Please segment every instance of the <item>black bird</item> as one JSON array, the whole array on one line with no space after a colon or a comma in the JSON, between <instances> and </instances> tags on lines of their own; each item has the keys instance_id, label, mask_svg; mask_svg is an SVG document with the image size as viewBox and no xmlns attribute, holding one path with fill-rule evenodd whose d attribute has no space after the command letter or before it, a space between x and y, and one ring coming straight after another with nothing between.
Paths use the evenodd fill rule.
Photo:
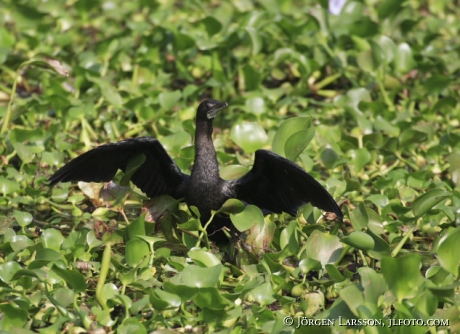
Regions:
<instances>
[{"instance_id":1,"label":"black bird","mask_svg":"<svg viewBox=\"0 0 460 334\"><path fill-rule=\"evenodd\" d=\"M204 101L198 106L196 118L195 149L195 158L191 175L183 174L157 139L149 137L140 137L100 146L83 154L66 164L49 178L50 186L60 182L76 181L97 182L107 182L113 179L118 169L126 171L128 162L134 155L143 154L146 160L131 177L132 182L151 198L166 194L178 199L184 199L188 206L195 206L199 209L202 225L211 218L211 210L217 210L230 198L236 198L246 203L255 205L262 209L264 213L272 212L277 213L286 212L295 217L301 205L309 203L327 212L333 212L340 221L343 217L341 210L326 189L300 167L287 159L267 150L256 150L253 168L240 179L224 180L220 177L217 158L212 139L213 126L212 122L220 110L228 106L226 102L209 99ZM222 239L224 235L220 230L225 226L232 228L229 218L215 217L208 229L210 235L215 233L214 240Z\"/></svg>"}]
</instances>

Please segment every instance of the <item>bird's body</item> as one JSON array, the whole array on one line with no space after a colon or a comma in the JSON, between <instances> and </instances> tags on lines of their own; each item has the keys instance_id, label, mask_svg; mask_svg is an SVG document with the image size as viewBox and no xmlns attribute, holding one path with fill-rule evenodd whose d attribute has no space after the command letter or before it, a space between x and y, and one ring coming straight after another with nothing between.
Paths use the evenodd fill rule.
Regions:
<instances>
[{"instance_id":1,"label":"bird's body","mask_svg":"<svg viewBox=\"0 0 460 334\"><path fill-rule=\"evenodd\" d=\"M195 147L195 161L190 175L183 174L157 139L149 137L140 137L100 146L81 155L68 163L50 177L50 184L69 181L108 182L114 177L118 169L125 171L130 160L135 156L141 154L145 156L145 161L131 177L131 181L150 197L166 194L178 199L184 199L187 205L197 207L201 215L202 224L206 223L211 216L211 210L218 210L229 198L236 198L248 204L256 205L265 212L286 212L295 216L300 206L309 202L313 205L325 211L332 212L341 220L343 216L335 201L327 191L305 171L289 160L269 151L263 150L256 151L253 168L243 177L233 180L224 180L220 177L218 163L212 139L212 121L219 111L228 105L224 102L213 100L206 100L199 105L196 118ZM216 217L208 230L211 234L230 224L229 220ZM217 239L221 239L223 233L217 233Z\"/></svg>"}]
</instances>

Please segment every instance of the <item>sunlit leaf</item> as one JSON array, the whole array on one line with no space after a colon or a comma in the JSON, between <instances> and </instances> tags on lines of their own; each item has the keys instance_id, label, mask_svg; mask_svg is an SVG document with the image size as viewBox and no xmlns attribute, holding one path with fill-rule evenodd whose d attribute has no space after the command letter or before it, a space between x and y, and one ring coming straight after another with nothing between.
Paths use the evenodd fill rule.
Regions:
<instances>
[{"instance_id":1,"label":"sunlit leaf","mask_svg":"<svg viewBox=\"0 0 460 334\"><path fill-rule=\"evenodd\" d=\"M198 266L190 265L185 267L181 274L181 278L184 284L191 287L215 287L219 280L219 278L223 268L221 264L210 267L204 268Z\"/></svg>"},{"instance_id":2,"label":"sunlit leaf","mask_svg":"<svg viewBox=\"0 0 460 334\"><path fill-rule=\"evenodd\" d=\"M187 254L192 260L201 265L207 267L212 267L217 265L221 263L221 262L217 257L210 253L202 250L200 249L191 249Z\"/></svg>"},{"instance_id":3,"label":"sunlit leaf","mask_svg":"<svg viewBox=\"0 0 460 334\"><path fill-rule=\"evenodd\" d=\"M270 304L275 301L273 288L271 284L269 283L264 283L259 286L251 291L251 293L255 301L262 305L262 306Z\"/></svg>"},{"instance_id":4,"label":"sunlit leaf","mask_svg":"<svg viewBox=\"0 0 460 334\"><path fill-rule=\"evenodd\" d=\"M3 177L0 177L0 191L3 195L7 195L12 194L15 192L19 191L20 187L18 183L7 179Z\"/></svg>"},{"instance_id":5,"label":"sunlit leaf","mask_svg":"<svg viewBox=\"0 0 460 334\"><path fill-rule=\"evenodd\" d=\"M11 261L0 264L0 279L5 283L9 283L15 273L21 269L21 267L18 263L13 261Z\"/></svg>"},{"instance_id":6,"label":"sunlit leaf","mask_svg":"<svg viewBox=\"0 0 460 334\"><path fill-rule=\"evenodd\" d=\"M240 124L233 125L230 136L232 140L246 152L251 153L263 147L266 142L268 138L263 128L259 124L255 123L244 123Z\"/></svg>"},{"instance_id":7,"label":"sunlit leaf","mask_svg":"<svg viewBox=\"0 0 460 334\"><path fill-rule=\"evenodd\" d=\"M172 293L167 292L157 288L150 290L150 301L155 308L161 310L172 307L176 307L180 306L181 302L181 301L180 297Z\"/></svg>"},{"instance_id":8,"label":"sunlit leaf","mask_svg":"<svg viewBox=\"0 0 460 334\"><path fill-rule=\"evenodd\" d=\"M375 243L372 237L365 233L357 231L355 231L350 234L350 235L345 237L341 239L342 242L356 248L364 250L369 250L374 248L375 244Z\"/></svg>"},{"instance_id":9,"label":"sunlit leaf","mask_svg":"<svg viewBox=\"0 0 460 334\"><path fill-rule=\"evenodd\" d=\"M299 146L299 139L291 139L298 144L293 146L297 146L297 148L305 147L311 139L314 134L308 131L311 127L311 118L307 117L299 117L295 118L291 118L283 122L279 127L273 139L272 148L274 152L282 156L287 157L286 149L286 145L289 139L297 133L300 132L302 138L303 136L304 140ZM295 153L289 153L293 156L295 156ZM293 150L297 153L298 149ZM291 145L287 146L292 149Z\"/></svg>"},{"instance_id":10,"label":"sunlit leaf","mask_svg":"<svg viewBox=\"0 0 460 334\"><path fill-rule=\"evenodd\" d=\"M41 240L43 247L52 249L56 251L60 250L61 245L65 239L60 231L55 229L48 229L44 230L41 236Z\"/></svg>"},{"instance_id":11,"label":"sunlit leaf","mask_svg":"<svg viewBox=\"0 0 460 334\"><path fill-rule=\"evenodd\" d=\"M415 254L408 254L398 258L394 258L384 257L381 261L382 272L390 290L396 297L400 301L405 298L408 298L416 296L421 287L423 280L419 270L421 259L419 255L414 253Z\"/></svg>"},{"instance_id":12,"label":"sunlit leaf","mask_svg":"<svg viewBox=\"0 0 460 334\"><path fill-rule=\"evenodd\" d=\"M28 225L32 222L33 218L31 214L28 212L18 211L14 211L13 213L13 217L15 218L17 222L20 226L24 227Z\"/></svg>"},{"instance_id":13,"label":"sunlit leaf","mask_svg":"<svg viewBox=\"0 0 460 334\"><path fill-rule=\"evenodd\" d=\"M315 230L310 236L307 241L306 248L306 253L307 257L311 258L320 262L324 266L329 263L334 263L339 257L343 247L338 237L334 235L332 235Z\"/></svg>"},{"instance_id":14,"label":"sunlit leaf","mask_svg":"<svg viewBox=\"0 0 460 334\"><path fill-rule=\"evenodd\" d=\"M245 103L246 110L251 113L258 115L263 114L265 111L265 102L263 98L259 97L253 97L248 99L247 99Z\"/></svg>"},{"instance_id":15,"label":"sunlit leaf","mask_svg":"<svg viewBox=\"0 0 460 334\"><path fill-rule=\"evenodd\" d=\"M248 205L242 212L235 214L230 214L230 219L237 229L241 232L245 231L250 228L255 224L263 226L264 222L264 217L262 211L256 206L252 205Z\"/></svg>"},{"instance_id":16,"label":"sunlit leaf","mask_svg":"<svg viewBox=\"0 0 460 334\"><path fill-rule=\"evenodd\" d=\"M402 43L397 46L397 47L394 60L395 66L397 70L404 73L409 71L414 67L415 61L414 61L411 47L406 43Z\"/></svg>"},{"instance_id":17,"label":"sunlit leaf","mask_svg":"<svg viewBox=\"0 0 460 334\"><path fill-rule=\"evenodd\" d=\"M455 276L458 277L459 273L460 257L460 253L453 251L457 246L460 241L460 229L459 228L452 230L447 234L439 241L439 245L437 255L440 263L443 268L450 272Z\"/></svg>"}]
</instances>

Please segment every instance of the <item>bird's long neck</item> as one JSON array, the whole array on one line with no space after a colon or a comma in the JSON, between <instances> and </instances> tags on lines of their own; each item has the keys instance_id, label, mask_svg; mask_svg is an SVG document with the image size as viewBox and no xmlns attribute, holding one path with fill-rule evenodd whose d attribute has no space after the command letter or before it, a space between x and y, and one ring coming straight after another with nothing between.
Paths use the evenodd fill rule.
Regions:
<instances>
[{"instance_id":1,"label":"bird's long neck","mask_svg":"<svg viewBox=\"0 0 460 334\"><path fill-rule=\"evenodd\" d=\"M208 181L211 180L220 180L219 174L218 163L214 146L212 139L212 134L213 130L212 121L200 121L196 123L195 144L195 161L192 170L192 176L198 176Z\"/></svg>"}]
</instances>

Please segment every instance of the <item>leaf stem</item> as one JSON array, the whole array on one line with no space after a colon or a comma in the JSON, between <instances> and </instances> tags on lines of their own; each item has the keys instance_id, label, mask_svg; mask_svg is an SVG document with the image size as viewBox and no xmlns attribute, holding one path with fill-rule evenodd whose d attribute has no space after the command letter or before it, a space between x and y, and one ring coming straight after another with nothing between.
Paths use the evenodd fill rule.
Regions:
<instances>
[{"instance_id":1,"label":"leaf stem","mask_svg":"<svg viewBox=\"0 0 460 334\"><path fill-rule=\"evenodd\" d=\"M8 105L7 110L4 117L2 127L0 131L0 135L6 132L8 128L11 119L12 113L12 106L15 98L17 86L17 82L18 82L20 76L19 71L21 67L20 65L18 69L15 73L15 78L13 82L13 84L10 95L10 99Z\"/></svg>"},{"instance_id":2,"label":"leaf stem","mask_svg":"<svg viewBox=\"0 0 460 334\"><path fill-rule=\"evenodd\" d=\"M102 258L99 278L96 289L96 298L101 307L105 310L109 309L108 308L106 302L106 301L103 297L102 292L108 273L111 261L111 243L107 242L105 246L105 247Z\"/></svg>"},{"instance_id":3,"label":"leaf stem","mask_svg":"<svg viewBox=\"0 0 460 334\"><path fill-rule=\"evenodd\" d=\"M396 257L399 252L402 248L407 240L412 234L415 228L415 226L414 226L409 229L409 230L400 241L398 244L391 253L392 258L393 257Z\"/></svg>"},{"instance_id":4,"label":"leaf stem","mask_svg":"<svg viewBox=\"0 0 460 334\"><path fill-rule=\"evenodd\" d=\"M384 100L387 105L388 106L390 111L394 111L395 109L394 103L393 103L389 97L387 92L385 89L384 84L382 78L383 75L382 71L378 71L376 75L377 84Z\"/></svg>"}]
</instances>

